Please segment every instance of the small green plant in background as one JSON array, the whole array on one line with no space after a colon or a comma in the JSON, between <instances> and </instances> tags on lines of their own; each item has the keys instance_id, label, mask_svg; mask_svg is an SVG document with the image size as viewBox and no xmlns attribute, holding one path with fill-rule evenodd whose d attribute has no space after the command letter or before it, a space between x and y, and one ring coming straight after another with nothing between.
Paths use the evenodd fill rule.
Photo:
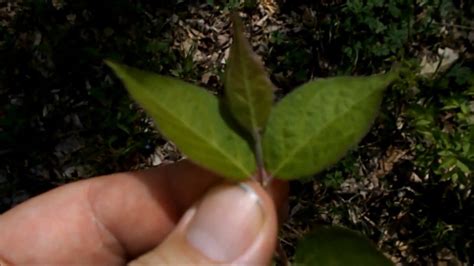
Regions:
<instances>
[{"instance_id":1,"label":"small green plant in background","mask_svg":"<svg viewBox=\"0 0 474 266\"><path fill-rule=\"evenodd\" d=\"M429 175L431 171L437 176L441 177L443 181L452 181L454 185L463 184L467 186L472 182L471 177L474 170L474 108L473 104L474 94L474 75L471 69L456 64L445 73L430 80L426 80L421 88L425 101L411 104L408 115L413 122L414 136L418 140L415 148L419 154L420 160L416 161L418 168L428 170L422 175ZM425 90L430 87L430 91Z\"/></svg>"},{"instance_id":2,"label":"small green plant in background","mask_svg":"<svg viewBox=\"0 0 474 266\"><path fill-rule=\"evenodd\" d=\"M225 99L220 99L200 87L176 79L158 75L109 61L107 63L124 83L132 96L155 120L161 133L176 144L179 149L197 164L231 180L240 181L252 177L265 187L273 178L287 180L306 177L322 171L335 163L367 133L378 111L385 89L397 76L396 72L365 77L335 77L306 82L274 105L274 88L262 63L252 50L243 33L243 26L238 16L233 13L234 38L225 74ZM345 265L349 262L359 265L390 265L389 261L361 236L347 229L326 228L317 230L303 241L296 257L298 262L314 265ZM309 255L319 250L318 256ZM339 251L339 247L344 247L344 252ZM320 240L330 238L329 242Z\"/></svg>"}]
</instances>

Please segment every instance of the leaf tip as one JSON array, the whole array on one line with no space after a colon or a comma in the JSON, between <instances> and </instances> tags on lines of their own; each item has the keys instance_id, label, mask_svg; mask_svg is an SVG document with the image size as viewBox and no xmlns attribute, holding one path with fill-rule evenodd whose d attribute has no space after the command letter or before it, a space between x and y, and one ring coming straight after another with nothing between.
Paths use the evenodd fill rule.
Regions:
<instances>
[{"instance_id":1,"label":"leaf tip","mask_svg":"<svg viewBox=\"0 0 474 266\"><path fill-rule=\"evenodd\" d=\"M390 82L391 83L397 79L399 78L402 73L402 67L399 63L395 63L397 64L394 64L387 74L389 78L388 78Z\"/></svg>"},{"instance_id":2,"label":"leaf tip","mask_svg":"<svg viewBox=\"0 0 474 266\"><path fill-rule=\"evenodd\" d=\"M243 37L243 32L244 26L243 22L238 12L235 11L230 14L231 18L233 34L234 38L236 37L240 37L241 34Z\"/></svg>"},{"instance_id":3,"label":"leaf tip","mask_svg":"<svg viewBox=\"0 0 474 266\"><path fill-rule=\"evenodd\" d=\"M105 59L103 60L104 64L105 64L115 72L117 73L119 68L119 63L118 63L113 60L109 59Z\"/></svg>"},{"instance_id":4,"label":"leaf tip","mask_svg":"<svg viewBox=\"0 0 474 266\"><path fill-rule=\"evenodd\" d=\"M104 63L114 72L117 77L125 83L127 83L127 79L131 77L133 78L133 74L132 77L129 73L134 71L134 69L125 65L122 64L114 60L108 59L104 59ZM127 87L126 85L127 89L129 89L128 85Z\"/></svg>"},{"instance_id":5,"label":"leaf tip","mask_svg":"<svg viewBox=\"0 0 474 266\"><path fill-rule=\"evenodd\" d=\"M234 25L241 23L241 18L238 12L237 11L233 11L232 13L231 11L230 17L233 24Z\"/></svg>"}]
</instances>

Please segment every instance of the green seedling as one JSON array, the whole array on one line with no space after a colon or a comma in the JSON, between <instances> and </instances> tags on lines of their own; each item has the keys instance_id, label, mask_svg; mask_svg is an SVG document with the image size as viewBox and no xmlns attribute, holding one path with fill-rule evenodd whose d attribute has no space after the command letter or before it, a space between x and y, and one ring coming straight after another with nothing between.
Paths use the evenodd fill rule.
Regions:
<instances>
[{"instance_id":1,"label":"green seedling","mask_svg":"<svg viewBox=\"0 0 474 266\"><path fill-rule=\"evenodd\" d=\"M311 81L295 89L274 105L274 86L271 82L259 57L253 52L249 43L243 33L243 25L238 15L233 14L233 42L225 73L225 96L222 100L202 88L182 81L133 68L110 61L105 61L123 82L133 98L141 105L156 122L160 132L175 144L190 159L199 165L231 180L240 181L252 177L265 186L274 178L287 180L310 176L322 171L341 159L348 150L356 145L368 131L378 111L385 88L398 76L393 72L365 77L335 77ZM300 255L303 261L307 262L307 257ZM346 264L323 264L327 265L348 265ZM378 254L375 248L373 254Z\"/></svg>"}]
</instances>

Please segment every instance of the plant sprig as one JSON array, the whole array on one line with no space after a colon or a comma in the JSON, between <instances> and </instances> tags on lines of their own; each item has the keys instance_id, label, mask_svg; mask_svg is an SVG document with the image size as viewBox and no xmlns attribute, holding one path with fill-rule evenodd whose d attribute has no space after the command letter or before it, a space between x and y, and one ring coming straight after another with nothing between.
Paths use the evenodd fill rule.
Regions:
<instances>
[{"instance_id":1,"label":"plant sprig","mask_svg":"<svg viewBox=\"0 0 474 266\"><path fill-rule=\"evenodd\" d=\"M225 73L225 96L222 100L200 87L175 79L136 69L110 61L105 61L123 82L132 96L155 120L161 133L176 144L179 149L197 164L229 179L239 181L252 177L265 187L274 178L288 180L312 175L325 169L335 163L367 133L378 112L384 90L397 76L395 71L386 74L363 77L335 77L310 81L295 89L274 106L273 101L275 88L265 70L263 63L253 51L243 32L243 24L237 14L233 14L233 42ZM351 232L336 228L317 231L303 242L301 250L297 256L299 260L316 265L315 257L310 255L313 249L321 249L320 239L333 238L333 245L345 245L354 249L347 248L345 256L339 257L337 252L325 257L336 265L345 265L356 257L362 265L384 265L391 263L365 240Z\"/></svg>"}]
</instances>

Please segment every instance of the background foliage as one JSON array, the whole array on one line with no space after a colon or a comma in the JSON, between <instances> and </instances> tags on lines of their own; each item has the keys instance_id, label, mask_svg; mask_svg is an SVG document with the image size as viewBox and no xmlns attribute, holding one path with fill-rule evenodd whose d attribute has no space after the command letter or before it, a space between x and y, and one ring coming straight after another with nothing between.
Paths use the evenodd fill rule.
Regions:
<instances>
[{"instance_id":1,"label":"background foliage","mask_svg":"<svg viewBox=\"0 0 474 266\"><path fill-rule=\"evenodd\" d=\"M110 0L102 1L18 0L0 2L0 211L5 211L23 200L60 184L95 175L140 168L180 158L172 144L164 141L152 128L152 123L133 102L102 62L104 58L116 59L134 66L177 77L208 87L217 94L222 93L222 71L229 43L228 10L238 7L245 11L254 49L262 56L281 97L298 85L312 78L348 74L371 74L387 70L397 61L403 69L403 78L394 85L385 96L381 114L367 137L336 166L304 182L293 182L290 200L290 218L282 228L281 243L290 257L294 254L294 241L317 224L338 224L361 231L372 239L394 261L405 264L430 265L473 261L474 207L472 180L474 165L474 134L473 21L473 6L462 0L396 0L244 1L150 1ZM450 50L455 58L450 65L445 64Z\"/></svg>"}]
</instances>

